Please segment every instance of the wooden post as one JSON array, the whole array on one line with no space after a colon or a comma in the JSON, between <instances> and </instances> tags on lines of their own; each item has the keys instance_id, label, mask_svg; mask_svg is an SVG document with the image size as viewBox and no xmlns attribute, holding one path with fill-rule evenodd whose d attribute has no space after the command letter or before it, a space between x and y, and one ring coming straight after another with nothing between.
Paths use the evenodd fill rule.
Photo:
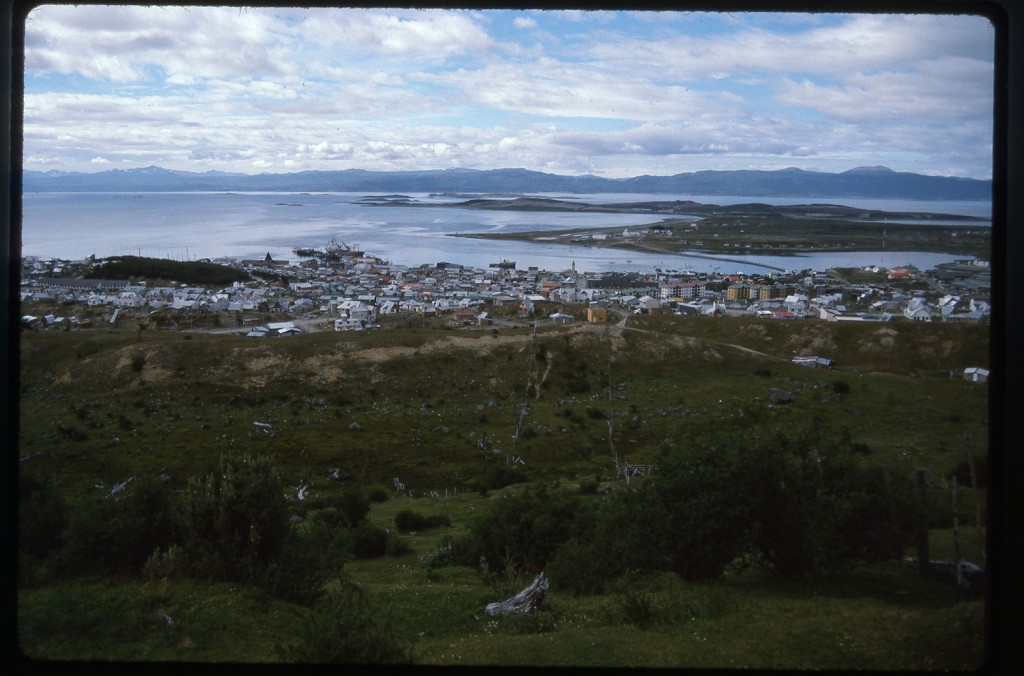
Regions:
<instances>
[{"instance_id":1,"label":"wooden post","mask_svg":"<svg viewBox=\"0 0 1024 676\"><path fill-rule=\"evenodd\" d=\"M962 554L959 529L958 487L958 481L955 472L952 477L952 500L953 522L954 550L955 577L958 593L962 588Z\"/></svg>"},{"instance_id":2,"label":"wooden post","mask_svg":"<svg viewBox=\"0 0 1024 676\"><path fill-rule=\"evenodd\" d=\"M919 467L916 471L916 482L918 490L918 500L919 508L917 532L917 555L919 574L924 575L928 574L930 561L929 552L927 513L927 499L925 479L925 469Z\"/></svg>"},{"instance_id":3,"label":"wooden post","mask_svg":"<svg viewBox=\"0 0 1024 676\"><path fill-rule=\"evenodd\" d=\"M987 562L984 531L982 526L981 505L977 498L977 483L975 465L972 454L968 448L967 457L970 474L971 486L974 492L975 502L975 522L982 563L984 566Z\"/></svg>"}]
</instances>

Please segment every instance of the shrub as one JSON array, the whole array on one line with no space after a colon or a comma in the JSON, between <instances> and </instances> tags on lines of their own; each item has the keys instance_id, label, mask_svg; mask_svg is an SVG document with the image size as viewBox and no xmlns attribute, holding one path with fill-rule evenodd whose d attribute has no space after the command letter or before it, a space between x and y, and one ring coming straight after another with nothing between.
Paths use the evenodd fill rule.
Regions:
<instances>
[{"instance_id":1,"label":"shrub","mask_svg":"<svg viewBox=\"0 0 1024 676\"><path fill-rule=\"evenodd\" d=\"M417 531L426 527L427 519L421 514L407 509L399 512L395 517L395 524L398 530L405 532Z\"/></svg>"},{"instance_id":2,"label":"shrub","mask_svg":"<svg viewBox=\"0 0 1024 676\"><path fill-rule=\"evenodd\" d=\"M180 573L182 567L180 546L172 545L165 550L155 549L143 566L142 572L144 578L148 581L153 582L171 578Z\"/></svg>"},{"instance_id":3,"label":"shrub","mask_svg":"<svg viewBox=\"0 0 1024 676\"><path fill-rule=\"evenodd\" d=\"M389 534L387 539L385 552L387 556L397 557L412 553L412 547L407 541L394 534Z\"/></svg>"},{"instance_id":4,"label":"shrub","mask_svg":"<svg viewBox=\"0 0 1024 676\"><path fill-rule=\"evenodd\" d=\"M750 488L741 473L745 460L739 446L721 441L722 437L716 433L715 437L693 440L693 448L687 452L663 452L659 458L657 478L651 488L645 491L639 504L631 505L642 521L633 528L647 528L645 535L651 542L651 555L667 564L667 569L677 572L686 579L715 579L721 576L727 566L749 546L755 533L756 525L751 519L749 504Z\"/></svg>"},{"instance_id":5,"label":"shrub","mask_svg":"<svg viewBox=\"0 0 1024 676\"><path fill-rule=\"evenodd\" d=\"M348 584L339 592L334 592L321 599L311 611L307 611L294 633L294 639L289 645L277 645L277 651L283 662L311 664L343 664L347 665L412 663L412 653L397 637L389 618L380 618L363 591L354 585Z\"/></svg>"},{"instance_id":6,"label":"shrub","mask_svg":"<svg viewBox=\"0 0 1024 676\"><path fill-rule=\"evenodd\" d=\"M208 579L255 582L263 580L270 571L270 564L277 563L290 532L289 512L280 479L269 457L241 457L221 456L215 471L203 477L190 479L182 504L183 526L184 530L182 546L192 573Z\"/></svg>"},{"instance_id":7,"label":"shrub","mask_svg":"<svg viewBox=\"0 0 1024 676\"><path fill-rule=\"evenodd\" d=\"M496 490L517 483L522 483L528 480L525 474L509 466L500 464L493 464L485 471L477 483L478 490L482 495L491 490Z\"/></svg>"},{"instance_id":8,"label":"shrub","mask_svg":"<svg viewBox=\"0 0 1024 676\"><path fill-rule=\"evenodd\" d=\"M372 526L368 523L364 523L352 530L353 554L358 558L374 558L387 554L388 534L382 529Z\"/></svg>"},{"instance_id":9,"label":"shrub","mask_svg":"<svg viewBox=\"0 0 1024 676\"><path fill-rule=\"evenodd\" d=\"M446 526L450 526L450 520L445 515L437 515L425 516L419 513L406 509L398 513L395 518L396 527L399 531L406 532L411 532Z\"/></svg>"},{"instance_id":10,"label":"shrub","mask_svg":"<svg viewBox=\"0 0 1024 676\"><path fill-rule=\"evenodd\" d=\"M168 548L179 539L180 525L177 519L170 489L159 481L148 477L134 480L122 494L94 497L84 501L72 515L68 526L66 547L58 553L59 567L71 575L91 574L139 574L154 550Z\"/></svg>"},{"instance_id":11,"label":"shrub","mask_svg":"<svg viewBox=\"0 0 1024 676\"><path fill-rule=\"evenodd\" d=\"M568 541L573 535L586 527L587 520L582 501L576 496L566 492L537 491L502 499L470 525L470 536L476 540L480 553L490 570L503 570L510 565L515 569L542 569L553 557L558 547Z\"/></svg>"},{"instance_id":12,"label":"shrub","mask_svg":"<svg viewBox=\"0 0 1024 676\"><path fill-rule=\"evenodd\" d=\"M268 574L263 582L263 587L274 596L297 604L310 605L323 596L325 583L341 574L345 563L352 553L353 544L349 529L322 522L309 524L304 528L292 528L276 564L270 567Z\"/></svg>"},{"instance_id":13,"label":"shrub","mask_svg":"<svg viewBox=\"0 0 1024 676\"><path fill-rule=\"evenodd\" d=\"M18 548L33 557L42 557L59 548L63 543L62 535L69 521L69 509L53 478L46 479L30 472L23 472L19 475L18 522Z\"/></svg>"},{"instance_id":14,"label":"shrub","mask_svg":"<svg viewBox=\"0 0 1024 676\"><path fill-rule=\"evenodd\" d=\"M600 548L593 540L586 538L574 537L559 547L545 569L547 575L556 588L564 589L578 595L603 593L608 582L621 572L613 565L608 565L608 559L602 555Z\"/></svg>"},{"instance_id":15,"label":"shrub","mask_svg":"<svg viewBox=\"0 0 1024 676\"><path fill-rule=\"evenodd\" d=\"M472 568L479 566L482 556L481 543L475 538L471 536L462 537L454 539L447 535L443 535L440 543L434 551L423 556L420 561L423 567L430 569L459 565Z\"/></svg>"},{"instance_id":16,"label":"shrub","mask_svg":"<svg viewBox=\"0 0 1024 676\"><path fill-rule=\"evenodd\" d=\"M357 526L364 523L369 514L371 507L370 500L363 493L351 492L343 495L341 501L341 508L347 517L351 526Z\"/></svg>"},{"instance_id":17,"label":"shrub","mask_svg":"<svg viewBox=\"0 0 1024 676\"><path fill-rule=\"evenodd\" d=\"M383 486L376 485L369 488L367 492L367 497L371 502L378 503L382 503L388 500L389 496L388 492Z\"/></svg>"},{"instance_id":18,"label":"shrub","mask_svg":"<svg viewBox=\"0 0 1024 676\"><path fill-rule=\"evenodd\" d=\"M836 394L848 394L851 388L848 382L842 380L834 381L832 386L833 390Z\"/></svg>"},{"instance_id":19,"label":"shrub","mask_svg":"<svg viewBox=\"0 0 1024 676\"><path fill-rule=\"evenodd\" d=\"M52 570L45 559L64 545L65 530L69 522L69 508L53 479L45 479L31 473L23 473L19 476L18 519L17 528L18 584L30 584L46 582Z\"/></svg>"},{"instance_id":20,"label":"shrub","mask_svg":"<svg viewBox=\"0 0 1024 676\"><path fill-rule=\"evenodd\" d=\"M858 465L856 450L846 434L829 434L813 426L804 430L785 428L774 434L762 424L687 440L685 451L665 449L658 458L655 481L640 488L610 495L591 519L574 522L570 538L558 543L548 569L552 583L577 593L597 593L628 569L643 571L673 571L688 580L715 580L732 566L758 564L784 579L806 579L822 576L858 563L896 558L911 541L916 509L908 476L900 478ZM519 542L531 529L517 526L516 537L503 534L504 542ZM510 530L509 524L493 520L487 526L498 535ZM481 541L488 544L487 535L480 532ZM531 510L515 505L526 515Z\"/></svg>"},{"instance_id":21,"label":"shrub","mask_svg":"<svg viewBox=\"0 0 1024 676\"><path fill-rule=\"evenodd\" d=\"M858 464L855 450L845 435L828 433L816 427L776 435L771 439L749 437L745 440L748 477L745 481L751 497L751 520L758 525L753 547L768 569L784 579L805 579L823 576L858 563L896 558L912 540L915 509L909 477L899 479L879 470L868 469Z\"/></svg>"}]
</instances>

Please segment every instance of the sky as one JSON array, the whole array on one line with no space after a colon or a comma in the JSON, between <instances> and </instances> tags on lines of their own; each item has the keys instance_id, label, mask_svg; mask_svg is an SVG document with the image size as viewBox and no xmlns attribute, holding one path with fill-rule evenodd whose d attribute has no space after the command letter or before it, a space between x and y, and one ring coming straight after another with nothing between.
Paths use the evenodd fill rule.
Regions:
<instances>
[{"instance_id":1,"label":"sky","mask_svg":"<svg viewBox=\"0 0 1024 676\"><path fill-rule=\"evenodd\" d=\"M591 174L608 178L738 169L839 172L866 165L931 175L992 178L995 29L984 16L733 12L475 10L54 5L34 8L25 21L23 169L91 172L152 166L197 172L288 173L309 170L402 170L523 168L564 175Z\"/></svg>"}]
</instances>

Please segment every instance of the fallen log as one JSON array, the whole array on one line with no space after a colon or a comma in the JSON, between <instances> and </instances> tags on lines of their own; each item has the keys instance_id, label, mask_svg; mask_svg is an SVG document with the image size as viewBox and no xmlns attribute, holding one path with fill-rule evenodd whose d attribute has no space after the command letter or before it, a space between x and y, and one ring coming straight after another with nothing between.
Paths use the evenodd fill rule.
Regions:
<instances>
[{"instance_id":1,"label":"fallen log","mask_svg":"<svg viewBox=\"0 0 1024 676\"><path fill-rule=\"evenodd\" d=\"M530 585L512 597L503 602L487 604L486 611L489 616L517 613L529 613L541 606L549 586L549 582L542 571Z\"/></svg>"}]
</instances>

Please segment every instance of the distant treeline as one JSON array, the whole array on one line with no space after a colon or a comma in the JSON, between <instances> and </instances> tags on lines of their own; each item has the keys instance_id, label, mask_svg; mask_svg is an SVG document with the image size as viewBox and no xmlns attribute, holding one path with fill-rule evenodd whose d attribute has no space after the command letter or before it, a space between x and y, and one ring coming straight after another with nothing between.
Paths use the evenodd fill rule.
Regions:
<instances>
[{"instance_id":1,"label":"distant treeline","mask_svg":"<svg viewBox=\"0 0 1024 676\"><path fill-rule=\"evenodd\" d=\"M85 278L103 278L107 279L142 278L149 280L161 280L182 282L186 284L207 285L227 285L237 281L244 281L250 278L245 271L214 263L191 261L186 262L135 256L126 256L106 261L85 274Z\"/></svg>"}]
</instances>

